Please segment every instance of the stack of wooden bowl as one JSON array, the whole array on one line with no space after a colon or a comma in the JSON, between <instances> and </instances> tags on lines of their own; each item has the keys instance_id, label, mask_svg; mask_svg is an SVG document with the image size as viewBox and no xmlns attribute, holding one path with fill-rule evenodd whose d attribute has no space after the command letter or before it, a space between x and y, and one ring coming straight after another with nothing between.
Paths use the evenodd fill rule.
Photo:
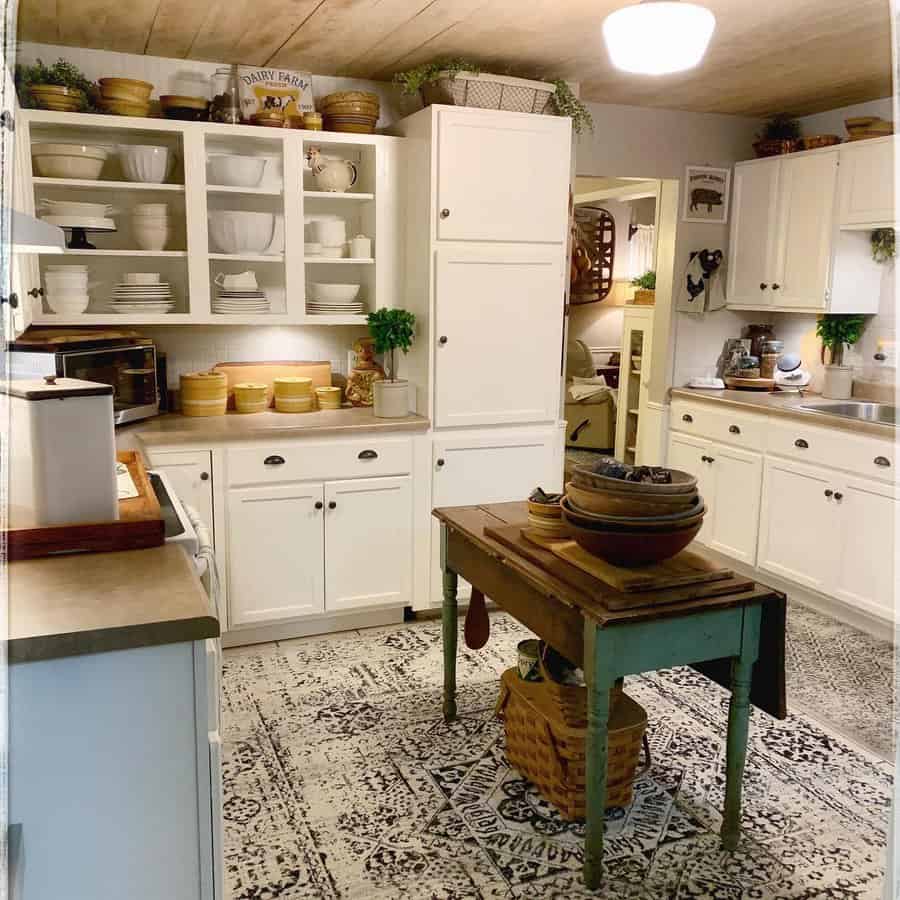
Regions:
<instances>
[{"instance_id":1,"label":"stack of wooden bowl","mask_svg":"<svg viewBox=\"0 0 900 900\"><path fill-rule=\"evenodd\" d=\"M150 115L150 95L154 85L140 80L124 78L101 78L99 82L101 94L98 104L106 112L118 115L145 117Z\"/></svg>"},{"instance_id":2,"label":"stack of wooden bowl","mask_svg":"<svg viewBox=\"0 0 900 900\"><path fill-rule=\"evenodd\" d=\"M876 116L864 116L862 117L853 117L845 119L845 124L849 137L849 141L855 141L887 136L893 134L893 122Z\"/></svg>"},{"instance_id":3,"label":"stack of wooden bowl","mask_svg":"<svg viewBox=\"0 0 900 900\"><path fill-rule=\"evenodd\" d=\"M600 474L583 467L574 470L571 482L566 484L566 495L561 504L562 519L569 534L582 548L616 566L630 567L657 563L676 555L690 543L700 530L706 509L697 489L697 479L689 473L668 469L670 480L664 483L653 481L632 481Z\"/></svg>"},{"instance_id":4,"label":"stack of wooden bowl","mask_svg":"<svg viewBox=\"0 0 900 900\"><path fill-rule=\"evenodd\" d=\"M564 540L568 535L564 524L562 520L561 495L546 494L538 488L528 499L528 523L530 531L538 537L548 540Z\"/></svg>"},{"instance_id":5,"label":"stack of wooden bowl","mask_svg":"<svg viewBox=\"0 0 900 900\"><path fill-rule=\"evenodd\" d=\"M344 91L330 94L319 101L318 108L324 118L324 128L329 131L368 134L374 133L375 127L380 114L380 104L378 96L373 93L357 91Z\"/></svg>"}]
</instances>

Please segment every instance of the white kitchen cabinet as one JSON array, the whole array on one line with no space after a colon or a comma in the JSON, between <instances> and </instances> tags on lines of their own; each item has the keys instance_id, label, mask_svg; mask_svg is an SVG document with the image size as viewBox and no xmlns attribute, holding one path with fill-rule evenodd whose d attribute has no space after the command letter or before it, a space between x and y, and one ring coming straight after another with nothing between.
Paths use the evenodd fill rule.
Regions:
<instances>
[{"instance_id":1,"label":"white kitchen cabinet","mask_svg":"<svg viewBox=\"0 0 900 900\"><path fill-rule=\"evenodd\" d=\"M713 473L706 462L712 443L702 438L670 432L667 454L667 466L694 475L698 481L698 491L710 509L715 505L714 491L715 487ZM709 543L711 519L708 513L704 518L703 525L696 539L702 543Z\"/></svg>"},{"instance_id":2,"label":"white kitchen cabinet","mask_svg":"<svg viewBox=\"0 0 900 900\"><path fill-rule=\"evenodd\" d=\"M567 219L571 129L570 119L481 110L471 107L432 107L437 118L437 236L439 240L559 243L564 239Z\"/></svg>"},{"instance_id":3,"label":"white kitchen cabinet","mask_svg":"<svg viewBox=\"0 0 900 900\"><path fill-rule=\"evenodd\" d=\"M895 222L894 197L894 137L855 142L840 147L840 160L838 222L841 227L856 228L893 227Z\"/></svg>"},{"instance_id":4,"label":"white kitchen cabinet","mask_svg":"<svg viewBox=\"0 0 900 900\"><path fill-rule=\"evenodd\" d=\"M37 255L25 253L12 253L10 257L10 298L16 297L16 307L6 302L2 306L5 319L3 333L9 340L23 333L32 323L35 308L40 310L41 283ZM12 172L11 197L11 209L29 216L35 216L34 199L31 184L31 161L28 125L24 125L15 132ZM9 140L4 129L4 144Z\"/></svg>"},{"instance_id":5,"label":"white kitchen cabinet","mask_svg":"<svg viewBox=\"0 0 900 900\"><path fill-rule=\"evenodd\" d=\"M230 625L241 626L266 623L324 612L324 571L323 484L315 483L283 484L231 489L228 498L228 596Z\"/></svg>"},{"instance_id":6,"label":"white kitchen cabinet","mask_svg":"<svg viewBox=\"0 0 900 900\"><path fill-rule=\"evenodd\" d=\"M450 427L555 421L559 411L560 348L562 344L564 291L563 260L558 248L441 248L437 251L436 271L435 426Z\"/></svg>"},{"instance_id":7,"label":"white kitchen cabinet","mask_svg":"<svg viewBox=\"0 0 900 900\"><path fill-rule=\"evenodd\" d=\"M328 612L389 604L403 606L412 602L412 482L410 477L362 479L325 484L325 607Z\"/></svg>"},{"instance_id":8,"label":"white kitchen cabinet","mask_svg":"<svg viewBox=\"0 0 900 900\"><path fill-rule=\"evenodd\" d=\"M764 305L771 302L771 294L768 287L774 262L774 224L777 208L780 167L777 162L762 160L735 166L731 219L730 255L727 273L727 296L729 305Z\"/></svg>"},{"instance_id":9,"label":"white kitchen cabinet","mask_svg":"<svg viewBox=\"0 0 900 900\"><path fill-rule=\"evenodd\" d=\"M153 469L162 473L169 479L180 501L194 508L214 539L213 489L211 455L209 451L160 452L154 450L150 455L150 464Z\"/></svg>"},{"instance_id":10,"label":"white kitchen cabinet","mask_svg":"<svg viewBox=\"0 0 900 900\"><path fill-rule=\"evenodd\" d=\"M768 457L764 469L764 482L760 521L758 557L759 568L824 593L829 593L836 544L838 508L834 500L835 480L833 473L821 468Z\"/></svg>"}]
</instances>

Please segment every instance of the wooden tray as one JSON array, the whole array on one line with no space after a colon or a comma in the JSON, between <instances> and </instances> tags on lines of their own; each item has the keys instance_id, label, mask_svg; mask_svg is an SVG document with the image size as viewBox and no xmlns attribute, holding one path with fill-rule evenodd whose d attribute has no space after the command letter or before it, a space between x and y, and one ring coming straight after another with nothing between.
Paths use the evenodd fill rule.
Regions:
<instances>
[{"instance_id":1,"label":"wooden tray","mask_svg":"<svg viewBox=\"0 0 900 900\"><path fill-rule=\"evenodd\" d=\"M774 390L775 383L774 379L760 378L744 378L733 376L729 376L724 379L727 387L732 389L745 390L749 390L770 391Z\"/></svg>"},{"instance_id":2,"label":"wooden tray","mask_svg":"<svg viewBox=\"0 0 900 900\"><path fill-rule=\"evenodd\" d=\"M158 501L149 480L142 457L137 451L122 451L117 454L117 460L126 464L140 496L136 498L119 501L119 521L30 528L9 529L6 533L9 562L70 552L104 552L130 550L161 546L165 541L165 527Z\"/></svg>"},{"instance_id":3,"label":"wooden tray","mask_svg":"<svg viewBox=\"0 0 900 900\"><path fill-rule=\"evenodd\" d=\"M497 527L485 527L485 536L491 538L571 587L603 604L608 610L624 610L714 597L751 589L753 582L733 575L729 570L720 570L698 555L685 550L678 557L688 554L693 558L689 564L695 568L705 567L718 575L717 580L659 589L621 591L609 583L568 562L551 550L540 547L528 540L519 524ZM625 570L633 573L650 571L651 566L640 570Z\"/></svg>"}]
</instances>

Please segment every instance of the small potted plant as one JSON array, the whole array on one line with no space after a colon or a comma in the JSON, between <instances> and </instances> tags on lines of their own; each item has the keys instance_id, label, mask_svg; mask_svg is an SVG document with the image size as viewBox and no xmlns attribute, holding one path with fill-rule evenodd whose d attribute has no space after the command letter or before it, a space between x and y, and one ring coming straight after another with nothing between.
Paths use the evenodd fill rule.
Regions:
<instances>
[{"instance_id":1,"label":"small potted plant","mask_svg":"<svg viewBox=\"0 0 900 900\"><path fill-rule=\"evenodd\" d=\"M17 65L15 72L15 83L20 103L24 107L36 107L59 111L86 111L93 108L93 102L97 94L97 86L86 77L80 69L61 57L51 66L47 66L39 59L32 65Z\"/></svg>"},{"instance_id":2,"label":"small potted plant","mask_svg":"<svg viewBox=\"0 0 900 900\"><path fill-rule=\"evenodd\" d=\"M654 270L649 270L642 275L632 279L631 283L636 289L634 293L633 303L636 305L655 305L655 294L656 274Z\"/></svg>"},{"instance_id":3,"label":"small potted plant","mask_svg":"<svg viewBox=\"0 0 900 900\"><path fill-rule=\"evenodd\" d=\"M409 414L409 388L408 381L397 379L396 352L399 348L405 355L409 351L414 337L415 316L406 310L381 308L371 313L367 317L368 328L374 342L375 352L383 355L387 377L383 380L375 381L373 385L374 399L374 416L381 418L402 418Z\"/></svg>"},{"instance_id":4,"label":"small potted plant","mask_svg":"<svg viewBox=\"0 0 900 900\"><path fill-rule=\"evenodd\" d=\"M880 228L872 231L871 236L872 255L874 261L880 264L886 263L894 258L896 253L895 244L895 232L893 228Z\"/></svg>"},{"instance_id":5,"label":"small potted plant","mask_svg":"<svg viewBox=\"0 0 900 900\"><path fill-rule=\"evenodd\" d=\"M846 345L852 345L858 342L862 334L866 321L863 315L827 314L818 320L815 332L822 342L821 360L825 364L825 350L829 350L830 364L825 365L825 375L822 396L829 399L848 399L852 393L852 367L843 365L844 349Z\"/></svg>"},{"instance_id":6,"label":"small potted plant","mask_svg":"<svg viewBox=\"0 0 900 900\"><path fill-rule=\"evenodd\" d=\"M762 133L758 135L758 139L753 145L757 157L767 157L790 153L796 151L800 145L801 130L799 121L785 114L779 114L774 116L765 123Z\"/></svg>"}]
</instances>

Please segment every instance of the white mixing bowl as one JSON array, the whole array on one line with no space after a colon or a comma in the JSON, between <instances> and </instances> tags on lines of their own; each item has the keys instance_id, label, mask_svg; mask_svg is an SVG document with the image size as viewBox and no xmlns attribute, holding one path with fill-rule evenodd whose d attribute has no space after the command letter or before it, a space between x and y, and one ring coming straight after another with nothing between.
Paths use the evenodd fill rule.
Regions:
<instances>
[{"instance_id":1,"label":"white mixing bowl","mask_svg":"<svg viewBox=\"0 0 900 900\"><path fill-rule=\"evenodd\" d=\"M243 187L257 187L262 179L267 159L249 156L223 154L210 156L208 162L208 180L210 184L226 186Z\"/></svg>"},{"instance_id":2,"label":"white mixing bowl","mask_svg":"<svg viewBox=\"0 0 900 900\"><path fill-rule=\"evenodd\" d=\"M228 254L259 254L264 252L273 240L275 225L275 216L269 213L228 210L210 210L208 214L210 240L221 252Z\"/></svg>"}]
</instances>

